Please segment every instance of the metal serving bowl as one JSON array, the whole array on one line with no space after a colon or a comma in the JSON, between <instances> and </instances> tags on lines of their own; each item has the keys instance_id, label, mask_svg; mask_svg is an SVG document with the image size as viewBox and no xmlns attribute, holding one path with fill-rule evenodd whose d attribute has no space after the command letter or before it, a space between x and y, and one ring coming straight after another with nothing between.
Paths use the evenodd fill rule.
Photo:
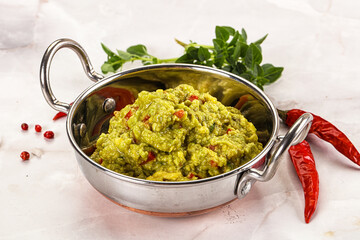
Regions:
<instances>
[{"instance_id":1,"label":"metal serving bowl","mask_svg":"<svg viewBox=\"0 0 360 240\"><path fill-rule=\"evenodd\" d=\"M106 77L95 72L86 53L80 45L71 39L59 39L50 45L46 51L41 62L40 75L41 87L45 98L51 107L59 111L68 113L66 124L67 135L75 151L77 161L83 173L92 186L102 194L114 202L129 209L146 214L165 216L183 216L202 213L223 205L237 198L241 199L249 192L253 184L257 181L267 181L273 177L278 166L280 157L289 147L302 141L308 132L313 117L309 114L303 114L284 137L278 136L279 120L276 108L266 95L256 86L238 76L216 69L197 65L179 64L173 64L151 65L125 71ZM215 97L225 105L238 107L244 116L255 125L260 141L264 147L260 154L247 163L229 172L209 178L182 182L159 182L140 179L123 175L105 168L92 160L89 156L94 150L94 145L100 133L107 131L110 119L114 110L118 110L134 101L140 91L144 90L151 91L175 87L181 83L186 83L201 91L208 92ZM83 91L71 105L57 100L50 87L49 76L50 65L54 55L60 48L69 48L76 52L80 59L87 75L95 83Z\"/></svg>"}]
</instances>

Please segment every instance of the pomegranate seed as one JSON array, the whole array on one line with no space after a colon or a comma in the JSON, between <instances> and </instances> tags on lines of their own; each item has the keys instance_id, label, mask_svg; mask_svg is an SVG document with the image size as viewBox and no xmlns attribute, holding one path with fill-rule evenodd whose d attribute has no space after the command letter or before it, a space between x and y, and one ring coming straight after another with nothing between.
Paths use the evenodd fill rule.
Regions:
<instances>
[{"instance_id":1,"label":"pomegranate seed","mask_svg":"<svg viewBox=\"0 0 360 240\"><path fill-rule=\"evenodd\" d=\"M54 138L54 133L51 131L47 131L44 133L44 137L48 139L50 139Z\"/></svg>"},{"instance_id":2,"label":"pomegranate seed","mask_svg":"<svg viewBox=\"0 0 360 240\"><path fill-rule=\"evenodd\" d=\"M40 125L35 125L35 131L37 132L41 132L42 128Z\"/></svg>"},{"instance_id":3,"label":"pomegranate seed","mask_svg":"<svg viewBox=\"0 0 360 240\"><path fill-rule=\"evenodd\" d=\"M30 156L30 155L27 151L23 151L20 155L20 156L23 160L24 161L29 160Z\"/></svg>"},{"instance_id":4,"label":"pomegranate seed","mask_svg":"<svg viewBox=\"0 0 360 240\"><path fill-rule=\"evenodd\" d=\"M22 123L21 126L22 130L24 130L24 131L28 130L28 124L24 123Z\"/></svg>"}]
</instances>

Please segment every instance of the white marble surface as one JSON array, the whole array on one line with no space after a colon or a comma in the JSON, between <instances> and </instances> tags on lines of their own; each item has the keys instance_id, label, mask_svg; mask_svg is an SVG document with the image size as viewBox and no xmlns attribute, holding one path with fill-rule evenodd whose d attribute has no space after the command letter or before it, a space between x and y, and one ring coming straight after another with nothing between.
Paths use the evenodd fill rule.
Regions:
<instances>
[{"instance_id":1,"label":"white marble surface","mask_svg":"<svg viewBox=\"0 0 360 240\"><path fill-rule=\"evenodd\" d=\"M238 0L204 1L180 0L165 1L107 0L103 1L85 0L72 1L68 0L16 0L10 1L0 0L0 76L1 80L0 109L1 114L0 137L0 239L250 239L360 239L360 185L359 168L337 152L332 146L312 137L308 139L314 153L320 178L320 194L318 207L310 224L305 224L303 214L304 202L302 189L288 156L284 156L275 177L269 182L256 184L248 196L205 215L176 219L151 217L131 212L116 205L103 197L91 187L80 171L65 132L65 120L51 121L55 112L46 103L40 90L39 77L39 66L42 55L49 44L56 39L66 37L77 40L86 50L98 72L105 58L99 42L105 42L109 47L123 49L137 43L144 43L152 54L165 58L179 56L183 50L172 41L175 37L185 41L192 40L204 43L211 43L216 25L228 25L240 29L244 26L251 41L270 33L263 45L265 61L285 67L284 74L278 82L264 90L278 108L301 108L316 113L331 121L347 134L356 146L360 149L360 81L359 77L360 49L360 2L355 0ZM63 50L55 57L51 74L54 92L59 99L70 103L89 83L74 53ZM45 141L41 135L34 133L33 126L38 123L56 133L54 141ZM38 154L26 162L21 161L19 154L24 150ZM31 130L25 133L19 129L22 122L29 122Z\"/></svg>"}]
</instances>

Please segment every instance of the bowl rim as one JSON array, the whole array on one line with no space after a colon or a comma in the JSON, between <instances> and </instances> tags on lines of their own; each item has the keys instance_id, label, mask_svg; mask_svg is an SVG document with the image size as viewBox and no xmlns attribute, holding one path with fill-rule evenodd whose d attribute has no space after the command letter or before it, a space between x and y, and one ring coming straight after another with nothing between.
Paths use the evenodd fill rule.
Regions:
<instances>
[{"instance_id":1,"label":"bowl rim","mask_svg":"<svg viewBox=\"0 0 360 240\"><path fill-rule=\"evenodd\" d=\"M122 71L106 77L100 81L91 85L82 92L75 100L71 106L66 121L66 131L71 144L77 153L93 167L108 175L117 179L138 184L146 185L155 185L158 187L179 187L196 184L197 185L220 180L242 172L250 168L259 161L267 156L277 139L277 134L279 130L279 117L276 109L272 102L263 91L254 84L247 80L241 77L223 70L205 66L192 64L172 63L167 63L163 64L147 65L145 66L137 67ZM76 142L73 135L72 120L75 112L78 107L80 102L85 99L95 90L105 85L122 76L128 75L133 73L155 69L165 69L163 68L173 69L191 69L199 71L208 72L230 78L242 83L253 90L262 97L267 106L270 110L273 123L273 129L269 140L260 153L254 158L248 162L231 171L210 177L201 179L185 181L155 181L137 178L121 174L104 167L94 161L82 151Z\"/></svg>"}]
</instances>

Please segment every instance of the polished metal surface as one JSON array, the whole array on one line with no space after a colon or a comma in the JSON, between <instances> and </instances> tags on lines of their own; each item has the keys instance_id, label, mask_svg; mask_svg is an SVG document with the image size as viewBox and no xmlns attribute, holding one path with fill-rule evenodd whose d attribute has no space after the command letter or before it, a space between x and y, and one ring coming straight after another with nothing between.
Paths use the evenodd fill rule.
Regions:
<instances>
[{"instance_id":1,"label":"polished metal surface","mask_svg":"<svg viewBox=\"0 0 360 240\"><path fill-rule=\"evenodd\" d=\"M295 145L303 141L307 135L312 123L313 117L310 113L306 113L299 117L299 118L286 134L279 142L269 154L267 163L265 164L264 169L260 170L252 168L243 173L239 181L237 195L239 199L243 198L249 192L252 185L254 181L269 181L274 175L278 167L282 154L288 150L291 145Z\"/></svg>"},{"instance_id":2,"label":"polished metal surface","mask_svg":"<svg viewBox=\"0 0 360 240\"><path fill-rule=\"evenodd\" d=\"M53 58L57 51L63 48L68 48L72 50L77 54L80 59L85 72L90 79L95 82L102 80L103 76L95 72L92 66L88 56L82 47L76 42L70 39L60 39L53 42L47 49L43 56L40 67L40 78L41 88L44 96L49 105L56 110L67 113L70 107L70 104L62 102L56 99L52 91L50 84L50 78L49 76L51 63Z\"/></svg>"},{"instance_id":3,"label":"polished metal surface","mask_svg":"<svg viewBox=\"0 0 360 240\"><path fill-rule=\"evenodd\" d=\"M55 46L68 47L72 49L80 49L79 59L87 57L83 49L76 43L67 39L57 41L49 47L45 54L41 67L41 79L44 95L50 106L56 109L69 110L66 127L69 139L75 150L77 161L88 181L100 192L117 203L133 208L146 211L168 213L191 212L215 207L247 194L256 180L261 181L267 180L275 173L279 158L286 147L285 143L301 140L302 135L307 134L306 130L298 124L294 128L291 139L286 137L278 144L278 138L279 118L275 107L266 95L256 86L237 76L224 71L202 66L183 64L173 64L151 65L121 72L105 78L89 87L81 93L71 106L58 103L51 92L49 81L48 72ZM246 118L254 124L258 131L259 141L263 144L264 148L262 152L249 162L227 173L200 180L180 182L157 182L134 178L117 173L105 168L88 158L94 150L94 144L101 133L107 131L112 112L105 110L106 101L115 102L115 110L119 110L128 104L134 102L139 92L144 90L149 91L171 88L184 83L191 85L196 89L203 92L208 92L225 105L238 107ZM100 76L94 72L87 72L87 75ZM87 58L81 61L90 64ZM84 70L90 71L91 67ZM276 142L277 147L273 148Z\"/></svg>"}]
</instances>

